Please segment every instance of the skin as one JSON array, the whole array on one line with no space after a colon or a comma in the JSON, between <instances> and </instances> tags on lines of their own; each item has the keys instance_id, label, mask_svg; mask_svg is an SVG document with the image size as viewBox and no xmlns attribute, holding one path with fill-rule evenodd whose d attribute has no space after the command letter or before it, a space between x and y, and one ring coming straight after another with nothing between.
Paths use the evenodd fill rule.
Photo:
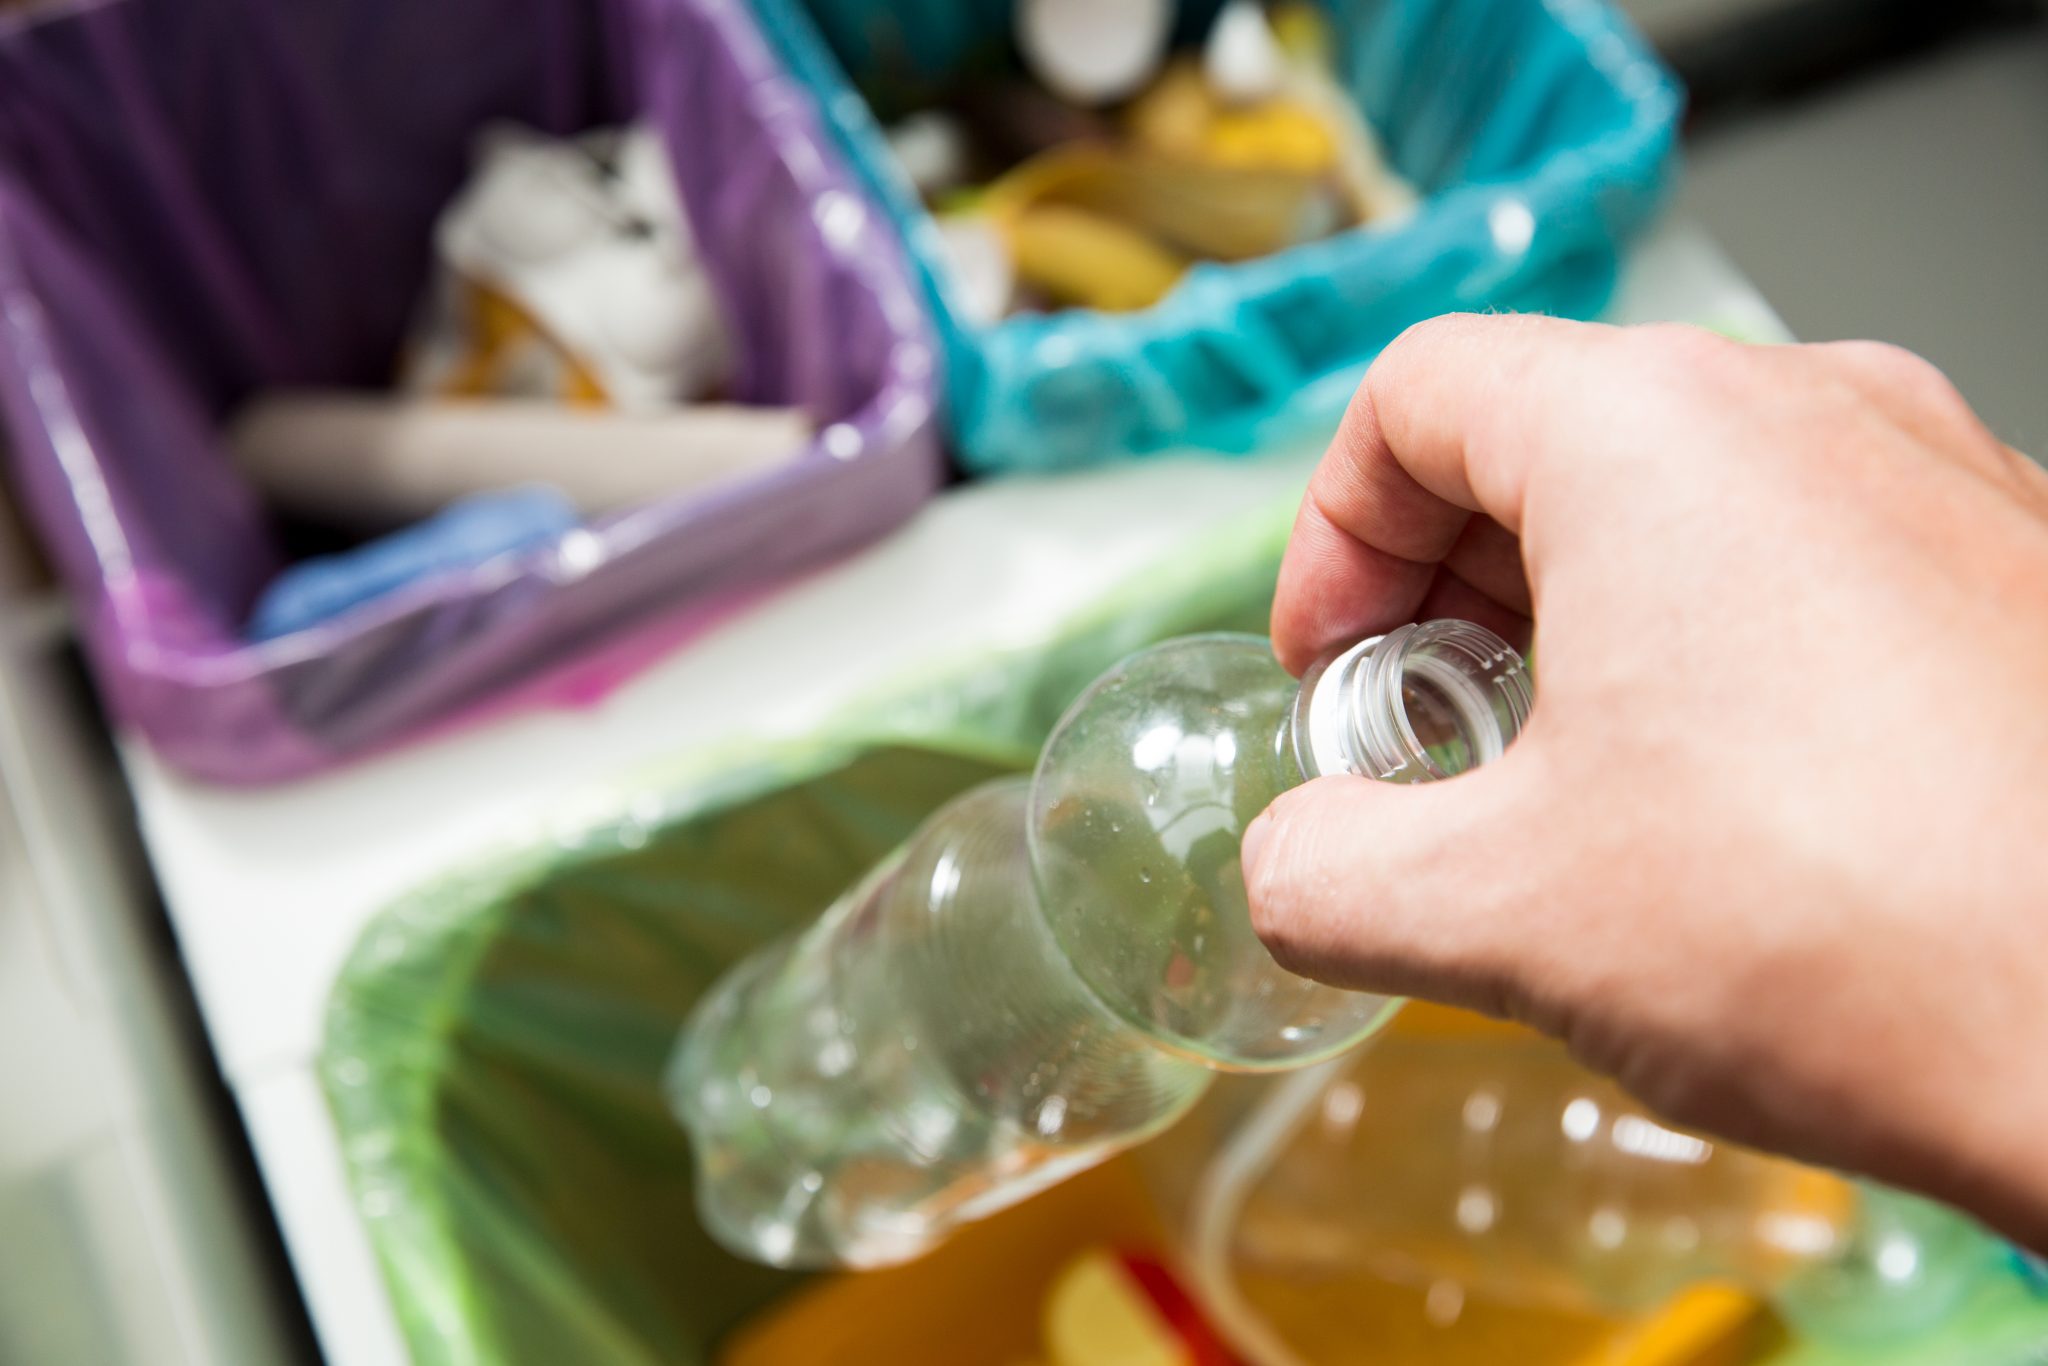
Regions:
<instances>
[{"instance_id":1,"label":"skin","mask_svg":"<svg viewBox=\"0 0 2048 1366\"><path fill-rule=\"evenodd\" d=\"M1284 563L1272 621L1277 656L1296 674L1329 649L1407 621L1464 616L1538 649L1540 686L1530 725L1502 760L1448 782L1408 788L1333 776L1286 793L1246 833L1245 863L1257 931L1283 965L1337 985L1441 1000L1536 1025L1677 1123L1925 1192L1967 1209L2025 1246L2048 1244L2048 696L2048 475L1998 442L1933 366L1875 342L1756 348L1679 326L1621 329L1529 317L1449 316L1412 328L1373 365L1311 484Z\"/></svg>"}]
</instances>

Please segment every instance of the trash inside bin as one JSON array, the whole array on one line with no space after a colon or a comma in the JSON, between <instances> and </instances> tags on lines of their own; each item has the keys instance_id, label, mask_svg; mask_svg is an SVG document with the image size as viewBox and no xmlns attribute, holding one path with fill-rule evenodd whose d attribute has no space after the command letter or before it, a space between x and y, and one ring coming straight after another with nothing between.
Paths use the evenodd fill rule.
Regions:
<instances>
[{"instance_id":1,"label":"trash inside bin","mask_svg":"<svg viewBox=\"0 0 2048 1366\"><path fill-rule=\"evenodd\" d=\"M1001 315L1007 284L984 240L929 212L922 192L944 178L953 150L929 123L904 130L903 117L1014 80L1037 40L1010 2L757 0L765 29L814 90L825 117L907 242L943 345L948 423L963 464L976 471L1063 467L1193 445L1242 452L1326 416L1368 359L1407 324L1445 310L1497 308L1592 316L1610 294L1619 251L1652 216L1668 174L1680 99L1675 84L1622 19L1597 0L1565 6L1537 0L1336 0L1317 7L1328 30L1327 72L1383 146L1392 171L1421 196L1413 208L1244 261L1133 237L1066 198L1012 247L1050 259L1053 292L1135 312L1071 308ZM1078 19L1079 81L1108 77L1117 16L1172 6L1023 4ZM1221 146L1228 155L1283 166L1320 133L1233 126ZM1193 51L1219 9L1215 3L1180 5L1174 37ZM1226 90L1258 73L1240 60L1219 74ZM1094 148L1084 123L1057 133L1057 141ZM1082 279L1076 263L1090 254L1113 263ZM1126 165L1111 179L1121 194L1134 193ZM1243 210L1254 196L1241 188L1227 200ZM1214 128L1187 135L1215 150Z\"/></svg>"},{"instance_id":2,"label":"trash inside bin","mask_svg":"<svg viewBox=\"0 0 2048 1366\"><path fill-rule=\"evenodd\" d=\"M554 0L259 4L246 0L113 0L0 20L0 394L21 495L73 594L86 647L112 711L178 767L212 781L259 782L301 774L373 750L481 704L583 653L636 632L676 634L675 616L848 548L896 523L936 486L941 467L932 416L932 358L902 258L738 0ZM636 118L657 128L735 351L721 398L801 411L816 435L794 459L752 460L730 480L584 516L578 527L416 578L316 624L251 643L244 624L286 562L277 526L227 455L222 426L244 401L268 389L365 390L386 385L430 270L435 219L467 173L478 130L505 121L563 136Z\"/></svg>"}]
</instances>

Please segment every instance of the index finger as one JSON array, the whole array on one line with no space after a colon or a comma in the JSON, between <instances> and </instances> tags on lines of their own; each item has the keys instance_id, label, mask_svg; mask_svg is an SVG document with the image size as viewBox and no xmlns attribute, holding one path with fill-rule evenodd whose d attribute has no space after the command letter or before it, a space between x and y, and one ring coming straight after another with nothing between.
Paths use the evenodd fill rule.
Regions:
<instances>
[{"instance_id":1,"label":"index finger","mask_svg":"<svg viewBox=\"0 0 2048 1366\"><path fill-rule=\"evenodd\" d=\"M1519 438L1517 418L1554 384L1575 382L1566 374L1610 328L1537 316L1459 314L1442 316L1409 328L1374 361L1311 481L1283 561L1272 616L1274 645L1281 663L1297 673L1330 647L1412 619L1474 514L1485 514L1511 534L1520 533L1525 479L1533 442Z\"/></svg>"}]
</instances>

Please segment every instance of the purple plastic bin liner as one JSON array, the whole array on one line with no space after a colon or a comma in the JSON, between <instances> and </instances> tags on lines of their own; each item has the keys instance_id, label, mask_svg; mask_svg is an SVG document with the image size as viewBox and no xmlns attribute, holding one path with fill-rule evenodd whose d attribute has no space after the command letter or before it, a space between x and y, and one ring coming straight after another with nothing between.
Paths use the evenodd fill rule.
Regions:
<instances>
[{"instance_id":1,"label":"purple plastic bin liner","mask_svg":"<svg viewBox=\"0 0 2048 1366\"><path fill-rule=\"evenodd\" d=\"M310 772L466 713L569 660L855 546L906 517L939 480L931 352L899 253L736 0L106 0L32 18L0 16L0 394L20 495L77 603L85 645L112 711L186 772L220 782L264 782ZM765 476L607 517L527 553L425 578L316 627L252 645L240 627L282 560L259 502L227 462L218 426L237 399L268 384L381 385L431 265L432 221L467 173L471 137L487 119L513 119L559 134L639 115L663 131L692 226L738 341L733 398L801 406L820 427L811 450Z\"/></svg>"}]
</instances>

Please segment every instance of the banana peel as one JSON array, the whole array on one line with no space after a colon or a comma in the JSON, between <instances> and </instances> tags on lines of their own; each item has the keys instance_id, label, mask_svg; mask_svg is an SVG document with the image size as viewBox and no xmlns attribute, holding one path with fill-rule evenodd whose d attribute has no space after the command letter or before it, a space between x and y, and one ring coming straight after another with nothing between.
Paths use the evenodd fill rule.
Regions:
<instances>
[{"instance_id":1,"label":"banana peel","mask_svg":"<svg viewBox=\"0 0 2048 1366\"><path fill-rule=\"evenodd\" d=\"M1013 223L1030 211L1052 204L1082 211L1126 225L1183 257L1235 261L1262 256L1329 231L1331 188L1320 177L1293 171L1187 162L1151 154L1090 147L1061 148L1030 159L990 186L984 204L999 222Z\"/></svg>"},{"instance_id":2,"label":"banana peel","mask_svg":"<svg viewBox=\"0 0 2048 1366\"><path fill-rule=\"evenodd\" d=\"M1189 262L1137 229L1113 218L1081 208L1055 203L1032 205L1000 218L1018 280L1057 304L1115 311L1132 311L1152 306L1170 290Z\"/></svg>"}]
</instances>

